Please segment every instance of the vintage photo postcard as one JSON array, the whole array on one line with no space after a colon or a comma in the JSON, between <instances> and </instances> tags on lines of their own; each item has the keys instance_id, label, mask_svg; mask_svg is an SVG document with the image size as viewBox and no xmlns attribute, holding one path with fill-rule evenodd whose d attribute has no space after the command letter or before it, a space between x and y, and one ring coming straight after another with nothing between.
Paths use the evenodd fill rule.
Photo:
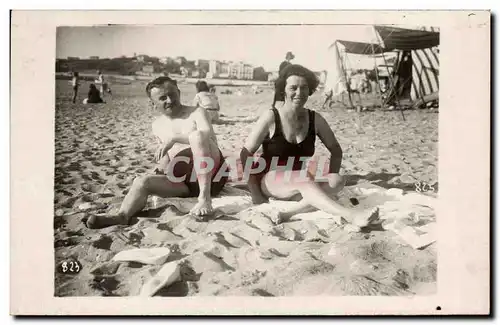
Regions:
<instances>
[{"instance_id":1,"label":"vintage photo postcard","mask_svg":"<svg viewBox=\"0 0 500 325\"><path fill-rule=\"evenodd\" d=\"M490 11L13 11L11 23L11 164L12 168L11 261L11 315L485 315L490 313Z\"/></svg>"}]
</instances>

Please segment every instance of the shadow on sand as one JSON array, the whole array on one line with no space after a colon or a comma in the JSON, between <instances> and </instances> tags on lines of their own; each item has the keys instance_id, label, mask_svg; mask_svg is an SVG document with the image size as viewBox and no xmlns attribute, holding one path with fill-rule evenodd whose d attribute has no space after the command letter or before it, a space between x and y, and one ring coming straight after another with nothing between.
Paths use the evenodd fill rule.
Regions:
<instances>
[{"instance_id":1,"label":"shadow on sand","mask_svg":"<svg viewBox=\"0 0 500 325\"><path fill-rule=\"evenodd\" d=\"M347 175L346 186L351 186L366 181L378 186L388 189L392 188L396 188L401 189L407 191L415 191L416 187L415 182L409 183L405 183L398 180L393 181L394 178L402 176L401 174L389 173L370 173L366 175ZM438 191L438 182L432 184L428 184L433 186L436 192Z\"/></svg>"}]
</instances>

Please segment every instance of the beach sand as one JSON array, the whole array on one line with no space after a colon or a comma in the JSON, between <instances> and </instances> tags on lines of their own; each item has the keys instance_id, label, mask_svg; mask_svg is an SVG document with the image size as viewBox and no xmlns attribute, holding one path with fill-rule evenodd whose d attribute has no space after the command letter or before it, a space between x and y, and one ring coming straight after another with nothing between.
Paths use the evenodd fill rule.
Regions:
<instances>
[{"instance_id":1,"label":"beach sand","mask_svg":"<svg viewBox=\"0 0 500 325\"><path fill-rule=\"evenodd\" d=\"M232 295L275 296L296 295L419 295L436 293L436 243L422 249L412 249L393 232L380 229L349 234L330 219L297 220L276 227L255 207L251 206L249 197L242 201L245 193L240 190L236 207L216 220L199 222L186 215L186 208L179 199L161 199L155 209L150 199L147 209L134 218L131 226L115 226L99 230L87 229L82 221L92 212L116 211L135 177L149 173L154 167L155 141L151 134L151 123L156 113L149 108L144 90L145 82L112 85L113 97L105 96L106 104L83 105L71 103L71 88L67 81L57 80L56 85L54 214L55 296L119 296L138 295L142 287L163 266L129 262L115 262L111 260L118 252L135 248L168 247L171 251L168 261L177 261L180 266L180 280L157 292L156 296ZM400 188L408 192L415 191L415 182L433 184L437 193L438 114L430 110L405 111L406 122L398 111L351 113L340 107L321 110L322 96L318 93L310 98L306 106L321 112L333 129L344 151L342 173L348 175L348 185L368 183L388 188ZM222 119L231 122L214 125L221 150L227 155L237 156L253 125L251 121L271 106L273 94L269 87L256 96L249 87L228 87L233 94L220 94L224 88L220 85L217 89L221 107ZM76 275L58 271L62 261L78 260L82 267ZM195 93L193 84L180 84L183 103L190 103ZM327 155L326 148L317 140L316 156ZM81 85L80 103L88 89L88 83ZM186 199L186 206L194 201Z\"/></svg>"}]
</instances>

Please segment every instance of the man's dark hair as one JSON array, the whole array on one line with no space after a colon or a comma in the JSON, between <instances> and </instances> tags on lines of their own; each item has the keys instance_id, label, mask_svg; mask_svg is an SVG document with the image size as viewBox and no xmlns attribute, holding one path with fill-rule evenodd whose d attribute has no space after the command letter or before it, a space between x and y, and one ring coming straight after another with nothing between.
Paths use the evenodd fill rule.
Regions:
<instances>
[{"instance_id":1,"label":"man's dark hair","mask_svg":"<svg viewBox=\"0 0 500 325\"><path fill-rule=\"evenodd\" d=\"M288 77L293 76L300 76L305 78L307 82L309 90L309 96L311 96L316 90L319 84L319 81L315 74L310 70L300 65L296 64L290 64L283 69L275 83L275 90L277 93L284 94L286 85L286 81Z\"/></svg>"},{"instance_id":2,"label":"man's dark hair","mask_svg":"<svg viewBox=\"0 0 500 325\"><path fill-rule=\"evenodd\" d=\"M167 76L161 76L157 78L148 83L146 87L146 92L149 98L150 96L151 98L151 90L154 88L158 88L162 86L164 84L168 82L171 83L176 86L180 93L180 91L177 84L177 81Z\"/></svg>"}]
</instances>

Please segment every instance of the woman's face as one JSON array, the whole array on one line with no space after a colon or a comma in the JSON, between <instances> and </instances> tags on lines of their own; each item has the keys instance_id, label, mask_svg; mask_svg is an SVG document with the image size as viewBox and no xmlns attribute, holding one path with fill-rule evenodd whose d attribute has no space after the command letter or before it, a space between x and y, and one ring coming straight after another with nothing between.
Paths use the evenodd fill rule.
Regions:
<instances>
[{"instance_id":1,"label":"woman's face","mask_svg":"<svg viewBox=\"0 0 500 325\"><path fill-rule=\"evenodd\" d=\"M177 86L169 82L167 82L160 86L157 86L151 89L151 99L155 108L165 115L171 115L175 109L180 106L180 94Z\"/></svg>"},{"instance_id":2,"label":"woman's face","mask_svg":"<svg viewBox=\"0 0 500 325\"><path fill-rule=\"evenodd\" d=\"M309 89L307 81L304 77L291 75L293 76L288 77L286 81L285 92L285 100L291 103L293 107L303 107L307 101L309 96Z\"/></svg>"}]
</instances>

